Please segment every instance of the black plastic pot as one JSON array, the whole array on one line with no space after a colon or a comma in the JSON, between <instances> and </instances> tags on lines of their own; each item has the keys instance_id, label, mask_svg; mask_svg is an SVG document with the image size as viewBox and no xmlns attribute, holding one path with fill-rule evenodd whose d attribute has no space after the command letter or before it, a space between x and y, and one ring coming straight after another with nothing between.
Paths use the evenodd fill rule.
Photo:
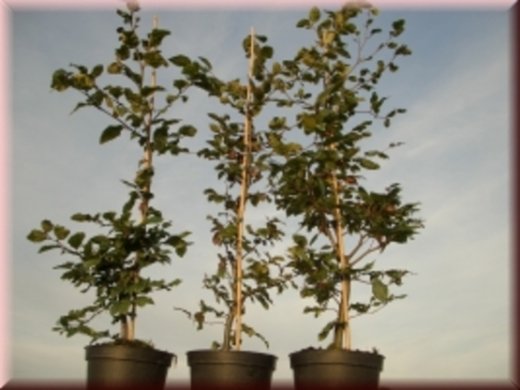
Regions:
<instances>
[{"instance_id":1,"label":"black plastic pot","mask_svg":"<svg viewBox=\"0 0 520 390\"><path fill-rule=\"evenodd\" d=\"M109 388L116 387L136 387L143 386L147 388L160 389L164 388L168 369L170 367L172 358L176 355L163 351L160 351L152 348L134 345L120 344L104 344L102 345L95 345L86 347L86 359L88 363L87 374L87 389Z\"/></svg>"},{"instance_id":2,"label":"black plastic pot","mask_svg":"<svg viewBox=\"0 0 520 390\"><path fill-rule=\"evenodd\" d=\"M191 389L220 389L229 388L260 389L265 390L270 389L272 374L275 368L277 358L274 355L245 351L196 350L187 352L187 359L191 372Z\"/></svg>"},{"instance_id":3,"label":"black plastic pot","mask_svg":"<svg viewBox=\"0 0 520 390\"><path fill-rule=\"evenodd\" d=\"M315 387L324 388L324 387L336 389L361 386L371 388L377 388L379 383L379 376L383 366L384 356L375 353L358 351L338 350L304 349L289 355L290 359L290 363L294 373L294 382L296 390L315 388Z\"/></svg>"}]
</instances>

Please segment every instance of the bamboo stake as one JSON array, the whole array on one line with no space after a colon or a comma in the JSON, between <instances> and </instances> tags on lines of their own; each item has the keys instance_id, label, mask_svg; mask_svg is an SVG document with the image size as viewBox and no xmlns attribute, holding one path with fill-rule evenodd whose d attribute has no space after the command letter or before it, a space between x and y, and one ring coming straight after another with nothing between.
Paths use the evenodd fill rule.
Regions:
<instances>
[{"instance_id":1,"label":"bamboo stake","mask_svg":"<svg viewBox=\"0 0 520 390\"><path fill-rule=\"evenodd\" d=\"M235 349L240 350L241 344L242 322L242 266L243 256L242 251L244 231L244 218L249 182L249 174L248 170L251 156L251 149L252 117L250 107L252 95L252 82L254 59L254 47L255 33L253 28L251 28L250 39L250 52L247 89L245 108L244 135L243 134L244 149L242 161L242 168L241 183L239 203L237 214L238 218L236 256L236 289L235 293L236 301L235 324Z\"/></svg>"},{"instance_id":2,"label":"bamboo stake","mask_svg":"<svg viewBox=\"0 0 520 390\"><path fill-rule=\"evenodd\" d=\"M150 99L150 110L148 122L145 129L147 141L145 147L143 159L141 162L142 170L150 170L152 167L152 160L153 156L151 144L151 137L154 102L154 93L152 93ZM136 306L134 302L132 306L130 322L128 325L128 340L135 340L135 332L136 326L135 322L136 314ZM141 224L144 225L148 216L149 206L149 198L147 197L142 199L139 209L141 214ZM157 84L156 70L153 68L151 76L151 86L155 87ZM150 193L151 188L151 184L149 181L143 189L143 193L147 195ZM153 29L158 29L158 16L153 16ZM134 282L137 282L139 275L138 271L135 271L134 276Z\"/></svg>"}]
</instances>

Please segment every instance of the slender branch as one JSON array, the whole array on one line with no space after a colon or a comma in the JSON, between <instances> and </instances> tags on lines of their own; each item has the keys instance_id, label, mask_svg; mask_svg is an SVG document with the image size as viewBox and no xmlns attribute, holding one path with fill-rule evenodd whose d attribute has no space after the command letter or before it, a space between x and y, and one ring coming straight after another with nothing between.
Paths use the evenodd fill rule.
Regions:
<instances>
[{"instance_id":1,"label":"slender branch","mask_svg":"<svg viewBox=\"0 0 520 390\"><path fill-rule=\"evenodd\" d=\"M324 222L319 228L320 232L321 232L326 235L330 242L332 247L337 247L338 245L338 241L334 236L334 235L330 227L329 228L329 223L326 217L326 213L322 213L322 215Z\"/></svg>"},{"instance_id":2,"label":"slender branch","mask_svg":"<svg viewBox=\"0 0 520 390\"><path fill-rule=\"evenodd\" d=\"M155 115L154 115L152 120L154 121L167 111L173 106L174 102L173 101L169 103L167 103L162 107L156 111ZM187 87L184 87L180 90L179 91L176 97L177 98L183 95L184 92L188 90L189 86L185 86Z\"/></svg>"},{"instance_id":3,"label":"slender branch","mask_svg":"<svg viewBox=\"0 0 520 390\"><path fill-rule=\"evenodd\" d=\"M209 325L223 325L226 323L223 321L204 321L204 324Z\"/></svg>"},{"instance_id":4,"label":"slender branch","mask_svg":"<svg viewBox=\"0 0 520 390\"><path fill-rule=\"evenodd\" d=\"M140 136L139 132L129 125L119 117L116 117L110 112L103 107L98 105L94 105L92 106L110 117L115 120L132 134L138 137ZM92 97L91 96L91 95L85 91L80 91L88 98Z\"/></svg>"},{"instance_id":5,"label":"slender branch","mask_svg":"<svg viewBox=\"0 0 520 390\"><path fill-rule=\"evenodd\" d=\"M337 314L338 310L336 308L326 307L317 307L316 310L310 310L309 312L317 311L324 312L328 311L333 312ZM314 309L314 307L309 307L312 309Z\"/></svg>"},{"instance_id":6,"label":"slender branch","mask_svg":"<svg viewBox=\"0 0 520 390\"><path fill-rule=\"evenodd\" d=\"M338 306L339 307L341 303L340 298L336 295L341 295L339 294L334 294L333 293L332 298L336 303ZM339 310L335 309L336 313L338 313L338 311Z\"/></svg>"},{"instance_id":7,"label":"slender branch","mask_svg":"<svg viewBox=\"0 0 520 390\"><path fill-rule=\"evenodd\" d=\"M381 246L379 245L378 245L374 247L373 246L369 248L364 252L358 256L355 260L351 260L351 265L353 266L358 263L369 254L378 250L381 250Z\"/></svg>"},{"instance_id":8,"label":"slender branch","mask_svg":"<svg viewBox=\"0 0 520 390\"><path fill-rule=\"evenodd\" d=\"M353 259L356 254L361 247L362 247L366 240L366 235L361 235L358 241L358 242L351 252L347 256L351 259Z\"/></svg>"},{"instance_id":9,"label":"slender branch","mask_svg":"<svg viewBox=\"0 0 520 390\"><path fill-rule=\"evenodd\" d=\"M368 311L363 313L359 313L355 315L352 315L351 318L356 318L362 315L369 314L374 314L378 312L382 309L387 306L387 303L385 303L380 306L376 308L371 311Z\"/></svg>"},{"instance_id":10,"label":"slender branch","mask_svg":"<svg viewBox=\"0 0 520 390\"><path fill-rule=\"evenodd\" d=\"M115 102L117 105L119 107L127 112L132 110L124 104L117 98L113 96L111 96L102 89L101 89L95 82L93 86L96 90L96 91L103 94L104 98L110 99L110 101ZM114 117L113 114L107 113L113 117Z\"/></svg>"},{"instance_id":11,"label":"slender branch","mask_svg":"<svg viewBox=\"0 0 520 390\"><path fill-rule=\"evenodd\" d=\"M51 240L57 244L55 245L58 245L62 251L75 256L82 258L82 254L78 251L73 250L68 247L61 242L60 240L55 239Z\"/></svg>"},{"instance_id":12,"label":"slender branch","mask_svg":"<svg viewBox=\"0 0 520 390\"><path fill-rule=\"evenodd\" d=\"M106 310L106 308L105 307L101 307L96 311L93 312L90 317L89 317L82 321L83 324L87 324L88 323L94 318Z\"/></svg>"}]
</instances>

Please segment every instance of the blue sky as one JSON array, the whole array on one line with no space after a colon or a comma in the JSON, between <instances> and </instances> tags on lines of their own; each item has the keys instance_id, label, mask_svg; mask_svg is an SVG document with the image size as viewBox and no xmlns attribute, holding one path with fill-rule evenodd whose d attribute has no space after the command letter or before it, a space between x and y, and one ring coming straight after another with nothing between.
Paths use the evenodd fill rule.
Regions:
<instances>
[{"instance_id":1,"label":"blue sky","mask_svg":"<svg viewBox=\"0 0 520 390\"><path fill-rule=\"evenodd\" d=\"M380 267L402 266L415 272L399 291L409 296L376 314L356 319L353 325L353 347L361 349L376 347L386 358L382 380L506 380L511 377L511 203L510 56L509 13L505 7L498 9L425 10L400 8L383 9L378 21L383 27L403 16L408 22L403 38L415 53L401 61L400 72L383 80L380 95L389 95L391 104L408 108L408 112L375 138L377 142L399 141L406 142L371 179L371 188L381 188L393 182L401 182L405 201L421 201L426 228L415 240L404 246L389 247L378 260ZM99 133L109 122L101 113L87 110L68 115L80 97L73 92L59 93L50 91L51 72L72 62L91 66L111 61L119 19L113 10L94 11L14 10L11 17L11 203L11 378L36 380L81 379L85 377L84 346L89 340L81 337L66 339L50 330L58 316L89 300L61 280L52 267L64 259L55 254L37 255L37 247L24 238L44 217L67 224L72 213L119 209L127 190L118 180L131 178L139 155L129 140L121 139L99 147ZM185 351L207 347L221 334L218 328L197 329L180 313L173 311L173 306L193 307L208 293L201 291L201 277L216 266L206 215L212 211L201 191L215 181L211 165L194 157L178 159L158 158L155 203L179 230L191 230L193 244L184 259L174 259L171 266L158 268L157 275L183 278L183 284L170 293L156 295L156 305L141 311L138 336L178 355L178 365L169 371L169 380L188 380ZM171 8L152 10L143 9L143 32L151 25L152 16L158 14L160 26L173 32L162 49L167 54L203 55L213 61L215 72L225 78L242 77L247 70L240 43L252 25L259 34L267 35L279 58L288 57L310 37L293 27L308 9L234 11L229 9L176 10ZM274 381L291 379L287 354L311 345L318 346L316 335L324 322L301 313L304 304L294 290L280 297L271 311L249 306L246 319L270 339L272 353L279 357ZM200 128L192 146L200 146L208 133L206 113L220 109L199 94L190 103L173 114ZM261 343L247 338L243 349L266 351ZM171 83L167 70L158 82ZM252 211L252 218L260 218L263 211Z\"/></svg>"}]
</instances>

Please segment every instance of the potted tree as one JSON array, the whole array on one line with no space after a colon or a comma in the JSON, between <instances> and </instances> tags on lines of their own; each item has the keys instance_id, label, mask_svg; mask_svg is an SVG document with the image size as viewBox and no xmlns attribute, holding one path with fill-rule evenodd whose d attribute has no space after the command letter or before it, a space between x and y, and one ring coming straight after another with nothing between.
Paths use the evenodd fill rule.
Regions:
<instances>
[{"instance_id":1,"label":"potted tree","mask_svg":"<svg viewBox=\"0 0 520 390\"><path fill-rule=\"evenodd\" d=\"M180 124L181 120L167 117L166 113L174 103L187 100L186 91L191 85L190 81L180 78L174 82L175 92L164 94L166 89L156 83L156 70L169 65L160 49L163 40L170 32L159 28L155 20L153 28L144 38L139 36L138 4L127 3L127 9L116 11L122 19L122 26L117 29L120 43L115 52L115 59L106 68L99 64L90 69L81 65L72 65L72 70L60 69L54 72L51 86L55 91L77 90L83 97L73 111L86 107L91 107L107 115L113 122L101 132L100 144L110 142L126 132L143 153L135 159L138 167L132 180L123 182L129 189L129 195L119 212L77 213L70 218L75 222L93 225L100 231L90 236L81 231L74 232L59 224L44 219L40 227L31 231L27 239L41 245L39 252L56 251L67 257L67 261L54 267L63 272L61 278L86 292L93 293L93 302L85 307L71 310L59 319L54 330L69 337L78 334L91 337L91 344L85 348L88 365L87 386L110 385L145 384L163 387L173 354L156 349L149 343L138 340L135 335L138 308L155 303L150 294L162 290L170 290L181 281L152 280L143 273L155 264L169 264L173 250L177 256L184 256L188 245L186 239L188 232L170 233L171 224L151 203L153 197L154 157L164 154L179 155L187 150L180 145L182 138L195 135L195 127ZM112 324L119 324L119 332L95 329L91 322L99 316L111 319ZM121 84L101 84L101 80L109 79ZM95 343L106 338L113 338L108 343Z\"/></svg>"},{"instance_id":2,"label":"potted tree","mask_svg":"<svg viewBox=\"0 0 520 390\"><path fill-rule=\"evenodd\" d=\"M318 317L331 311L335 314L318 335L320 341L332 336L328 349L309 348L290 354L296 387L366 385L377 386L384 357L378 353L353 350L351 342L351 321L355 316L375 312L404 295L393 295L389 289L389 285L400 285L409 271L400 269L379 270L370 256L382 252L392 243L407 243L424 226L417 216L418 203L403 203L400 184L392 184L382 191L370 191L362 184L366 174L380 167L378 160L388 159L387 150L400 144L392 142L387 149L380 150L371 138L373 129L379 125L390 126L393 117L405 111L401 109L382 110L387 98L380 96L375 89L383 73L397 71L396 59L411 54L410 48L396 40L404 30L404 19L393 22L387 37L375 42L384 31L373 24L378 11L367 4L347 4L337 11L322 12L316 6L310 10L308 17L299 21L297 27L315 31L316 41L311 45L300 49L292 60L284 62L283 76L293 87L283 105L291 105L296 114L295 127L286 126L284 118L276 128L278 134L274 150L278 157L272 164L271 178L277 206L289 216L297 219L300 229L293 237L294 243L289 250L290 266L302 280L300 295L315 301L303 311ZM359 286L365 294L362 301L352 301L353 285Z\"/></svg>"},{"instance_id":3,"label":"potted tree","mask_svg":"<svg viewBox=\"0 0 520 390\"><path fill-rule=\"evenodd\" d=\"M190 73L193 68L192 61L184 56L178 58L177 63L189 77L197 77L193 82L219 100L229 110L223 114L210 113L211 122L210 127L212 136L198 155L214 162L218 178L225 183L222 190L209 188L204 191L209 201L222 207L222 212L208 217L212 226L213 244L221 250L217 255L218 263L216 272L203 278L203 287L212 291L217 305L201 300L199 309L195 312L180 309L193 319L199 330L208 324L219 324L223 326L222 340L213 342L213 349L193 350L187 353L188 363L191 368L191 388L224 387L270 388L272 373L275 369L276 357L268 354L242 350L243 335L259 337L268 348L268 341L250 325L243 321L246 303L257 302L267 310L272 302L271 291L281 292L292 283L291 276L284 267L283 257L271 254L269 249L284 236L277 217L266 216L265 221L254 221L246 212L247 208L271 203L271 199L265 188L265 178L269 169L270 150L268 144L270 130L255 129L253 119L258 116L271 98L271 89L274 73L268 71L266 63L273 56L273 49L266 44L266 36L256 36L253 30L243 43L249 62L248 81L244 84L238 79L227 82L220 81L206 70L199 73Z\"/></svg>"}]
</instances>

